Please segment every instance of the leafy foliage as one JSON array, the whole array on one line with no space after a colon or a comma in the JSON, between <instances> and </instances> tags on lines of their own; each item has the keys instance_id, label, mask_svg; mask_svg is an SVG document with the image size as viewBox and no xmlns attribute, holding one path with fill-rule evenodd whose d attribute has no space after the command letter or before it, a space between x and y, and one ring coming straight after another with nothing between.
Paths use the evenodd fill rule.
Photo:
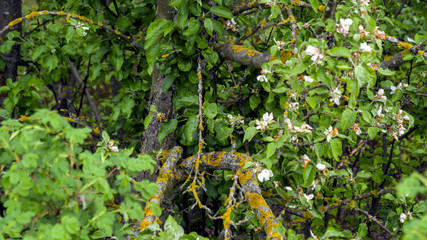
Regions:
<instances>
[{"instance_id":1,"label":"leafy foliage","mask_svg":"<svg viewBox=\"0 0 427 240\"><path fill-rule=\"evenodd\" d=\"M161 142L172 134L176 135L178 145L185 146L185 156L212 151L245 152L254 159L243 166L257 175L267 168L275 175L268 181L260 181L264 196L272 201L271 207L282 223L276 230L289 239L315 238L330 239L374 239L381 235L406 239L423 238L426 233L417 231L426 225L425 133L426 121L426 18L423 0L412 1L410 6L393 1L371 0L344 1L336 6L330 1L310 0L310 4L299 1L276 0L248 1L215 0L131 1L64 1L40 0L40 9L76 13L104 25L100 27L80 18L41 16L38 20L26 19L23 38L17 31L9 31L0 47L1 54L10 52L14 44L20 44L23 66L19 67L18 81L7 80L0 93L7 93L0 115L3 119L0 131L1 201L5 209L0 221L2 237L27 238L100 238L114 236L118 238L131 233L132 220L139 220L144 216L143 205L156 191L156 185L146 180L137 183L132 179L143 170L154 170L159 153L138 154L144 132L153 121L160 120L158 134L153 141ZM216 169L205 181L206 205L220 215L225 215L234 172ZM177 206L162 228L156 223L140 233L139 239L203 239L195 233L185 235L180 223L190 229L191 221ZM263 227L246 205L241 204L229 213L229 221L242 224L232 230L254 239L263 237L258 230ZM174 94L172 114L158 111L153 104L153 88ZM217 237L222 229L214 219L206 218L204 236ZM175 200L179 207L188 209L197 201L182 192ZM156 15L156 7L169 3L172 19ZM86 98L85 90L93 97L97 110L80 100ZM257 59L262 70L248 65L249 59ZM390 68L394 58L399 57L402 63ZM201 78L203 97L199 96L198 85ZM76 66L78 72L70 73L70 65ZM0 71L5 69L5 62L0 59ZM268 61L260 60L257 55L267 56ZM62 116L47 109L58 109ZM221 50L226 44L232 52ZM101 121L96 118L96 110L100 113ZM160 72L163 80L157 86Z\"/></svg>"}]
</instances>

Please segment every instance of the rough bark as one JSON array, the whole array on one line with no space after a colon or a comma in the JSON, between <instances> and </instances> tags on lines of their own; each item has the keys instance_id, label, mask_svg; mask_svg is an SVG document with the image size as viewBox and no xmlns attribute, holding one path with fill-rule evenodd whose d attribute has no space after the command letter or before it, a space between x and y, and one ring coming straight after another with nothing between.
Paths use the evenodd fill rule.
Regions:
<instances>
[{"instance_id":1,"label":"rough bark","mask_svg":"<svg viewBox=\"0 0 427 240\"><path fill-rule=\"evenodd\" d=\"M3 73L0 73L0 86L4 86L6 83L6 79L10 78L14 81L16 80L18 64L20 60L20 44L14 44L10 52L2 55L1 56L6 65ZM22 14L21 5L21 0L2 0L0 3L0 27L2 28L7 25L15 19L20 18ZM22 24L20 23L15 25L13 29L21 33L22 31ZM2 106L4 98L8 95L1 94L0 97L0 106Z\"/></svg>"},{"instance_id":2,"label":"rough bark","mask_svg":"<svg viewBox=\"0 0 427 240\"><path fill-rule=\"evenodd\" d=\"M174 114L174 109L172 100L174 88L173 86L169 89L167 93L164 93L162 89L165 77L159 70L158 68L154 67L152 75L152 81L150 97L148 104L148 106L154 105L158 113L164 113L167 120L171 119ZM176 145L176 138L173 133L168 135L160 144L158 138L162 122L157 118L153 118L144 133L142 143L141 152L146 153L151 153L160 149L170 149ZM157 0L157 19L163 18L169 20L173 20L175 10L168 5L169 0ZM152 181L156 181L156 174L151 174L149 171L142 173L135 180L139 181L142 179L147 179Z\"/></svg>"}]
</instances>

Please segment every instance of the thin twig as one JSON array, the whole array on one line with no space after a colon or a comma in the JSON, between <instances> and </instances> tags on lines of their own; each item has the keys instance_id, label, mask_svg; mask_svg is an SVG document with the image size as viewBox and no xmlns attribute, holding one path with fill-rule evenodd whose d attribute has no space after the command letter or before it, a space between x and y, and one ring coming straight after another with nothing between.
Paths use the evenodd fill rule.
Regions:
<instances>
[{"instance_id":1,"label":"thin twig","mask_svg":"<svg viewBox=\"0 0 427 240\"><path fill-rule=\"evenodd\" d=\"M86 89L84 92L86 96L88 102L91 107L96 119L98 123L98 127L101 129L103 125L102 126L102 121L100 115L94 102L88 90ZM80 84L84 83L80 76L77 69L74 64L70 61L69 62L72 73L79 83Z\"/></svg>"}]
</instances>

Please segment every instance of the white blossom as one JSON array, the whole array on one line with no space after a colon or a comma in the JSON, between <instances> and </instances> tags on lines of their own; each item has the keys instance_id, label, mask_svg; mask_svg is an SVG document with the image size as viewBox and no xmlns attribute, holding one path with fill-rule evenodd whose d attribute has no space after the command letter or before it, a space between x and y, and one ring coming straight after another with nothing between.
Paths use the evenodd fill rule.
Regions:
<instances>
[{"instance_id":1,"label":"white blossom","mask_svg":"<svg viewBox=\"0 0 427 240\"><path fill-rule=\"evenodd\" d=\"M256 129L262 130L262 131L266 130L268 126L268 122L264 121L256 120Z\"/></svg>"},{"instance_id":2,"label":"white blossom","mask_svg":"<svg viewBox=\"0 0 427 240\"><path fill-rule=\"evenodd\" d=\"M339 89L337 88L331 92L331 97L333 97L329 100L332 102L333 102L338 105L340 104L341 93Z\"/></svg>"},{"instance_id":3,"label":"white blossom","mask_svg":"<svg viewBox=\"0 0 427 240\"><path fill-rule=\"evenodd\" d=\"M294 190L289 186L286 186L285 189L289 191L290 191Z\"/></svg>"},{"instance_id":4,"label":"white blossom","mask_svg":"<svg viewBox=\"0 0 427 240\"><path fill-rule=\"evenodd\" d=\"M278 50L280 50L284 48L285 46L285 42L283 41L276 41L274 38L274 42L276 43Z\"/></svg>"},{"instance_id":5,"label":"white blossom","mask_svg":"<svg viewBox=\"0 0 427 240\"><path fill-rule=\"evenodd\" d=\"M262 82L267 82L268 80L265 75L258 75L257 77L257 81Z\"/></svg>"},{"instance_id":6,"label":"white blossom","mask_svg":"<svg viewBox=\"0 0 427 240\"><path fill-rule=\"evenodd\" d=\"M344 35L348 35L349 33L349 28L352 24L353 23L352 19L340 19L340 25L337 31L340 33L342 33Z\"/></svg>"},{"instance_id":7,"label":"white blossom","mask_svg":"<svg viewBox=\"0 0 427 240\"><path fill-rule=\"evenodd\" d=\"M310 76L303 76L304 81L311 83L313 82L313 78Z\"/></svg>"},{"instance_id":8,"label":"white blossom","mask_svg":"<svg viewBox=\"0 0 427 240\"><path fill-rule=\"evenodd\" d=\"M306 53L312 56L311 59L313 62L320 63L319 61L323 59L324 57L324 55L319 52L321 51L317 48L310 45L309 45L306 50Z\"/></svg>"},{"instance_id":9,"label":"white blossom","mask_svg":"<svg viewBox=\"0 0 427 240\"><path fill-rule=\"evenodd\" d=\"M357 134L355 135L360 135L362 133L360 129L360 124L353 124L353 131Z\"/></svg>"},{"instance_id":10,"label":"white blossom","mask_svg":"<svg viewBox=\"0 0 427 240\"><path fill-rule=\"evenodd\" d=\"M118 152L118 147L117 146L113 146L109 148L111 149L110 150L113 152Z\"/></svg>"},{"instance_id":11,"label":"white blossom","mask_svg":"<svg viewBox=\"0 0 427 240\"><path fill-rule=\"evenodd\" d=\"M372 52L373 49L366 43L361 43L360 48L363 52Z\"/></svg>"},{"instance_id":12,"label":"white blossom","mask_svg":"<svg viewBox=\"0 0 427 240\"><path fill-rule=\"evenodd\" d=\"M298 110L299 106L299 103L298 102L294 102L289 105L289 109L290 111L294 111Z\"/></svg>"},{"instance_id":13,"label":"white blossom","mask_svg":"<svg viewBox=\"0 0 427 240\"><path fill-rule=\"evenodd\" d=\"M332 126L328 126L330 127L324 131L325 136L326 134L327 142L329 142L333 135L338 135L338 129L336 128L333 129Z\"/></svg>"},{"instance_id":14,"label":"white blossom","mask_svg":"<svg viewBox=\"0 0 427 240\"><path fill-rule=\"evenodd\" d=\"M325 169L326 167L326 165L319 163L317 165L316 163L316 168L321 171Z\"/></svg>"},{"instance_id":15,"label":"white blossom","mask_svg":"<svg viewBox=\"0 0 427 240\"><path fill-rule=\"evenodd\" d=\"M375 98L380 99L387 99L386 95L385 97L384 95L385 91L384 93L384 89L379 89L375 97Z\"/></svg>"},{"instance_id":16,"label":"white blossom","mask_svg":"<svg viewBox=\"0 0 427 240\"><path fill-rule=\"evenodd\" d=\"M402 213L400 216L400 222L403 223L404 223L408 216L406 215L408 214Z\"/></svg>"},{"instance_id":17,"label":"white blossom","mask_svg":"<svg viewBox=\"0 0 427 240\"><path fill-rule=\"evenodd\" d=\"M259 181L261 182L265 181L269 181L272 176L273 178L273 172L271 170L267 169L263 169L258 175L258 177L257 175Z\"/></svg>"},{"instance_id":18,"label":"white blossom","mask_svg":"<svg viewBox=\"0 0 427 240\"><path fill-rule=\"evenodd\" d=\"M402 91L404 90L402 89L408 86L408 84L402 83L398 83L400 84L396 87L395 88L392 84L391 88L390 86L391 92L389 93L394 94L397 89L401 90Z\"/></svg>"},{"instance_id":19,"label":"white blossom","mask_svg":"<svg viewBox=\"0 0 427 240\"><path fill-rule=\"evenodd\" d=\"M383 118L385 116L382 112L382 105L379 105L379 107L377 111L377 114L379 118Z\"/></svg>"},{"instance_id":20,"label":"white blossom","mask_svg":"<svg viewBox=\"0 0 427 240\"><path fill-rule=\"evenodd\" d=\"M306 201L311 201L314 197L314 195L313 194L309 194L309 195L304 194L304 197L308 200Z\"/></svg>"},{"instance_id":21,"label":"white blossom","mask_svg":"<svg viewBox=\"0 0 427 240\"><path fill-rule=\"evenodd\" d=\"M273 122L273 113L271 113L269 114L268 112L263 115L263 120L267 122L269 124L275 122L274 120Z\"/></svg>"}]
</instances>

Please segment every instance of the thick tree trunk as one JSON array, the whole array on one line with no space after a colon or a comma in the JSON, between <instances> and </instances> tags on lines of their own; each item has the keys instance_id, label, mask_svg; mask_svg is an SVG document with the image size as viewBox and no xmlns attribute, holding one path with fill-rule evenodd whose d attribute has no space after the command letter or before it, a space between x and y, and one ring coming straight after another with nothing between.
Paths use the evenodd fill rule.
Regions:
<instances>
[{"instance_id":1,"label":"thick tree trunk","mask_svg":"<svg viewBox=\"0 0 427 240\"><path fill-rule=\"evenodd\" d=\"M16 80L18 64L20 60L20 44L15 44L10 52L2 55L1 56L6 65L5 66L4 72L0 73L0 86L4 86L6 83L6 79L10 78L14 81ZM12 21L22 16L21 4L21 0L0 0L0 27L2 28L8 25ZM14 26L13 30L17 30L18 32L22 32L22 22ZM2 106L4 98L8 95L0 95L0 106Z\"/></svg>"},{"instance_id":2,"label":"thick tree trunk","mask_svg":"<svg viewBox=\"0 0 427 240\"><path fill-rule=\"evenodd\" d=\"M159 70L158 68L154 67L152 75L152 83L150 97L150 99L147 106L154 105L158 113L165 113L165 119L170 120L174 114L173 101L172 103L174 87L173 85L165 94L162 89L165 77ZM144 133L144 136L142 142L141 152L146 153L151 153L160 149L169 149L176 146L176 136L172 133L167 136L160 144L158 140L158 136L162 123L160 119L154 117L148 126ZM162 19L173 20L176 11L168 5L169 0L157 0L157 19L164 18ZM145 179L155 181L157 177L156 173L151 175L149 171L142 173L137 177L138 181Z\"/></svg>"}]
</instances>

